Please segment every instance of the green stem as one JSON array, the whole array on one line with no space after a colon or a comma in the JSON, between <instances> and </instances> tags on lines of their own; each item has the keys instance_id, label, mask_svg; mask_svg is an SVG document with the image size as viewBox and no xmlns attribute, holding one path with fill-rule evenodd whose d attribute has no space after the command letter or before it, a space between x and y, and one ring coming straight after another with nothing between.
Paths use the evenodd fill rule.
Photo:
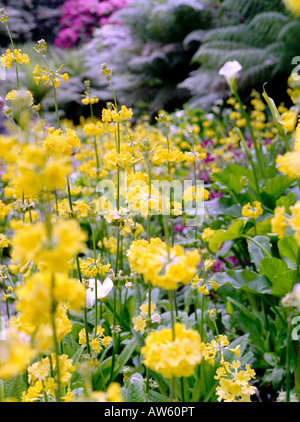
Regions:
<instances>
[{"instance_id":1,"label":"green stem","mask_svg":"<svg viewBox=\"0 0 300 422\"><path fill-rule=\"evenodd\" d=\"M89 336L88 330L87 313L87 309L85 305L84 310L84 320L86 335L86 341L88 354L90 354ZM81 283L83 283L82 275L81 273L79 259L77 254L76 257L75 256L77 266L78 276Z\"/></svg>"},{"instance_id":2,"label":"green stem","mask_svg":"<svg viewBox=\"0 0 300 422\"><path fill-rule=\"evenodd\" d=\"M185 402L184 386L184 381L182 376L180 379L181 394L181 398L182 402Z\"/></svg>"},{"instance_id":3,"label":"green stem","mask_svg":"<svg viewBox=\"0 0 300 422\"><path fill-rule=\"evenodd\" d=\"M151 295L152 287L151 283L148 283L148 323L150 323L151 319ZM146 367L146 395L146 402L148 402L150 387L150 371L148 367ZM149 336L151 329L149 325L148 328L148 336Z\"/></svg>"},{"instance_id":4,"label":"green stem","mask_svg":"<svg viewBox=\"0 0 300 422\"><path fill-rule=\"evenodd\" d=\"M18 67L17 62L15 62L16 70L16 74L17 88L19 91L20 87L19 78ZM9 29L8 26L6 26L9 38L10 38L10 40L13 52L14 53L15 48L13 40Z\"/></svg>"},{"instance_id":5,"label":"green stem","mask_svg":"<svg viewBox=\"0 0 300 422\"><path fill-rule=\"evenodd\" d=\"M175 383L175 378L176 377L172 376L170 384L170 402L173 402L174 401L174 397Z\"/></svg>"},{"instance_id":6,"label":"green stem","mask_svg":"<svg viewBox=\"0 0 300 422\"><path fill-rule=\"evenodd\" d=\"M286 402L290 402L291 378L290 367L290 353L291 333L291 317L288 309L287 324L287 329L286 348Z\"/></svg>"},{"instance_id":7,"label":"green stem","mask_svg":"<svg viewBox=\"0 0 300 422\"><path fill-rule=\"evenodd\" d=\"M240 106L240 108L241 112L247 123L247 126L249 130L250 136L254 146L257 162L258 166L259 176L262 178L264 175L263 167L264 169L263 161L261 155L261 153L258 147L251 123L248 115L244 108L244 106L241 100L237 90L236 84L234 84L233 88L233 92Z\"/></svg>"},{"instance_id":8,"label":"green stem","mask_svg":"<svg viewBox=\"0 0 300 422\"><path fill-rule=\"evenodd\" d=\"M250 236L246 235L242 235L244 234L240 235L240 237L244 238L252 242L253 243L262 250L267 257L271 258L271 254L261 245L252 238Z\"/></svg>"},{"instance_id":9,"label":"green stem","mask_svg":"<svg viewBox=\"0 0 300 422\"><path fill-rule=\"evenodd\" d=\"M60 122L58 110L58 103L57 99L56 90L54 83L54 78L53 76L52 81L53 90L55 106L56 116L57 124L59 130L60 128Z\"/></svg>"},{"instance_id":10,"label":"green stem","mask_svg":"<svg viewBox=\"0 0 300 422\"><path fill-rule=\"evenodd\" d=\"M256 188L256 190L258 197L261 203L261 197L259 184L257 176L257 174L252 158L251 154L247 146L243 135L240 129L236 127L236 129L239 135L244 149L249 161L252 171Z\"/></svg>"}]
</instances>

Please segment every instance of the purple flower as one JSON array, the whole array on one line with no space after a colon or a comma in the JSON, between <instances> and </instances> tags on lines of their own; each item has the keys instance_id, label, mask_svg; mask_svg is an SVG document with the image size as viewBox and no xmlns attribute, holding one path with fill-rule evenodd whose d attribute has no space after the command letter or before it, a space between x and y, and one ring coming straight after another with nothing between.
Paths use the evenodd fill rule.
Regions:
<instances>
[{"instance_id":1,"label":"purple flower","mask_svg":"<svg viewBox=\"0 0 300 422\"><path fill-rule=\"evenodd\" d=\"M121 24L113 17L115 12L124 7L129 0L67 0L64 4L62 10L62 15L60 21L61 28L55 40L55 46L68 48L79 44L92 37L93 31L95 27L101 26L107 23L114 24Z\"/></svg>"}]
</instances>

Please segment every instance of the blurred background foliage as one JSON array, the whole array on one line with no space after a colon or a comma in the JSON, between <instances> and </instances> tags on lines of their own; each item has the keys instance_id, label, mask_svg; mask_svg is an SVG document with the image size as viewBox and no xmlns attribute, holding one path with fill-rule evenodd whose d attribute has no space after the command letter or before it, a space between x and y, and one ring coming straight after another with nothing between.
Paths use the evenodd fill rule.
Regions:
<instances>
[{"instance_id":1,"label":"blurred background foliage","mask_svg":"<svg viewBox=\"0 0 300 422\"><path fill-rule=\"evenodd\" d=\"M100 114L103 105L112 99L106 82L101 75L100 67L103 62L113 68L113 83L119 101L133 108L136 116L147 113L152 119L161 108L170 112L185 106L206 109L228 96L228 86L218 72L221 66L228 60L238 60L243 66L238 82L245 101L252 87L260 90L263 83L268 81L268 92L277 102L287 101L287 97L280 97L285 90L286 81L293 68L292 59L298 55L300 36L300 23L286 10L282 0L109 0L47 0L3 0L3 4L10 18L10 27L17 45L30 55L31 65L23 70L22 83L32 91L37 102L41 102L43 111L50 116L54 106L46 88L34 86L32 72L39 58L32 48L38 39L45 38L49 46L49 55L54 68L58 68L63 62L71 80L59 90L62 117L77 119L82 112L81 95L85 89L83 82L86 78L91 80L93 95L98 95L101 99L96 110ZM0 44L3 50L9 44L4 32L0 33ZM14 87L13 76L8 72L6 90Z\"/></svg>"}]
</instances>

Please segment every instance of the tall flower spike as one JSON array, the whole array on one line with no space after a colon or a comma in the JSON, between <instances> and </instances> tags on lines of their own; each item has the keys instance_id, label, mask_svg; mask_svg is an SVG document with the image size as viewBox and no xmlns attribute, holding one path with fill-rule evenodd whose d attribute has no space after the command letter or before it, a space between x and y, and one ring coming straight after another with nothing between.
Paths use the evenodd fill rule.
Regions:
<instances>
[{"instance_id":1,"label":"tall flower spike","mask_svg":"<svg viewBox=\"0 0 300 422\"><path fill-rule=\"evenodd\" d=\"M45 40L44 39L40 39L37 43L35 47L34 48L35 51L44 56L47 54L47 44Z\"/></svg>"},{"instance_id":2,"label":"tall flower spike","mask_svg":"<svg viewBox=\"0 0 300 422\"><path fill-rule=\"evenodd\" d=\"M5 12L4 8L1 8L0 11L0 22L1 22L6 26L8 26L8 16Z\"/></svg>"}]
</instances>

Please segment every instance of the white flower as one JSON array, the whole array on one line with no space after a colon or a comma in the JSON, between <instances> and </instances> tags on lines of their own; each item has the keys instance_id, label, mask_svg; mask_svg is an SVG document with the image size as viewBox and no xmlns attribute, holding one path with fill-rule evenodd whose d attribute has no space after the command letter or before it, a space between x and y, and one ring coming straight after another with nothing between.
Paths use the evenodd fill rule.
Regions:
<instances>
[{"instance_id":1,"label":"white flower","mask_svg":"<svg viewBox=\"0 0 300 422\"><path fill-rule=\"evenodd\" d=\"M293 288L293 292L296 298L300 300L300 283L296 283Z\"/></svg>"},{"instance_id":2,"label":"white flower","mask_svg":"<svg viewBox=\"0 0 300 422\"><path fill-rule=\"evenodd\" d=\"M219 71L219 74L225 77L225 78L230 86L232 82L236 77L236 76L242 68L241 64L238 61L234 60L235 61L230 61L226 62L223 66Z\"/></svg>"},{"instance_id":3,"label":"white flower","mask_svg":"<svg viewBox=\"0 0 300 422\"><path fill-rule=\"evenodd\" d=\"M160 323L161 321L161 316L157 313L153 313L151 316L151 322L154 323Z\"/></svg>"},{"instance_id":4,"label":"white flower","mask_svg":"<svg viewBox=\"0 0 300 422\"><path fill-rule=\"evenodd\" d=\"M112 289L113 287L113 283L110 277L108 275L104 281L102 285L98 279L97 282L97 299L101 299L107 296ZM86 306L90 308L94 306L95 302L95 279L90 279L88 284L89 286L86 291Z\"/></svg>"},{"instance_id":5,"label":"white flower","mask_svg":"<svg viewBox=\"0 0 300 422\"><path fill-rule=\"evenodd\" d=\"M126 281L125 286L127 288L131 288L133 285L133 283L129 281Z\"/></svg>"}]
</instances>

